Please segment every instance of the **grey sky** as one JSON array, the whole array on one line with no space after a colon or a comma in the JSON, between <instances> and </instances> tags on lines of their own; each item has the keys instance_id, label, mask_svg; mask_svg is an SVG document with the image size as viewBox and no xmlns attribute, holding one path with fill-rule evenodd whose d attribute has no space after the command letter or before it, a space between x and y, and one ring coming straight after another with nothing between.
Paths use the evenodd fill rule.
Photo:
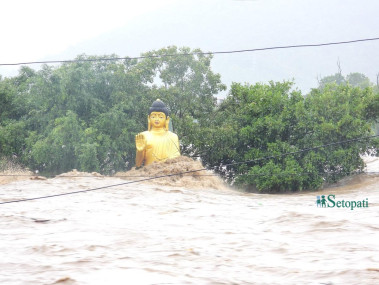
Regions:
<instances>
[{"instance_id":1,"label":"grey sky","mask_svg":"<svg viewBox=\"0 0 379 285\"><path fill-rule=\"evenodd\" d=\"M204 51L218 51L260 48L264 47L342 41L365 38L379 37L379 1L369 0L261 0L249 1L215 0L200 1L196 0L169 1L144 13L140 11L141 7L136 8L124 6L125 15L133 14L133 9L139 15L124 24L118 24L116 28L110 29L98 35L83 38L62 51L41 56L37 59L70 59L81 53L98 55L115 54L122 56L137 56L142 52L161 48L169 45L186 46L193 48L200 48ZM215 55L212 66L215 71L221 74L223 82L229 86L231 82L266 82L270 80L278 81L294 79L297 87L306 92L312 87L317 87L317 76L325 76L337 72L337 60L341 61L342 73L361 72L367 75L373 82L379 70L379 41L326 47L264 51L249 53L222 55ZM96 24L98 26L110 16L104 18L100 16ZM115 17L123 17L119 11ZM4 68L0 68L0 74L4 74ZM105 13L112 13L110 9Z\"/></svg>"}]
</instances>

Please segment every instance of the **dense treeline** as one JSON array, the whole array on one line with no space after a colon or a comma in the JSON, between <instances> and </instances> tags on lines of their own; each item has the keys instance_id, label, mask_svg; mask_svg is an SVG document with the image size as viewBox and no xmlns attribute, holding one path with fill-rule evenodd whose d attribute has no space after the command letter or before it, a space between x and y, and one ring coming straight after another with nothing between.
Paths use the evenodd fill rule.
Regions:
<instances>
[{"instance_id":1,"label":"dense treeline","mask_svg":"<svg viewBox=\"0 0 379 285\"><path fill-rule=\"evenodd\" d=\"M371 126L379 114L379 99L370 88L365 89L355 88L349 85L331 85L322 90L315 89L305 97L298 91L292 89L292 83L275 83L249 85L233 84L229 96L215 113L214 120L210 125L219 126L218 128L202 128L203 136L210 140L217 135L216 141L208 146L202 145L206 150L203 159L210 165L217 165L257 159L270 156L278 156L283 153L295 152L303 149L355 138L368 136L372 134ZM341 144L330 147L288 155L273 159L266 159L252 165L247 164L235 165L218 169L222 172L227 171L238 184L277 191L292 189L315 189L321 186L324 181L333 182L354 171L361 170L364 166L360 154L375 151L375 139L347 144Z\"/></svg>"},{"instance_id":2,"label":"dense treeline","mask_svg":"<svg viewBox=\"0 0 379 285\"><path fill-rule=\"evenodd\" d=\"M304 96L289 82L250 85L235 83L231 86L228 96L221 104L217 104L216 95L226 89L219 75L211 71L211 55L197 55L153 57L157 55L197 52L188 48L169 47L143 54L149 56L139 60L114 61L110 60L95 60L103 57L79 56L80 60L94 60L66 63L56 67L44 66L38 71L23 66L16 77L0 79L0 156L12 158L32 169L52 174L68 171L75 168L84 171L97 171L108 174L134 167L135 153L134 135L147 129L147 111L152 102L159 97L170 107L175 130L179 137L183 154L200 157L206 166L213 168L235 183L268 191L316 189L326 181L335 181L355 170L363 169L363 162L359 155L376 149L377 140L369 140L286 156L277 159L263 160L256 164L244 164L224 166L226 164L294 151L309 147L373 134L372 127L379 117L379 93L365 76L360 74L351 74L338 83L339 76L330 76L320 81L320 86Z\"/></svg>"}]
</instances>

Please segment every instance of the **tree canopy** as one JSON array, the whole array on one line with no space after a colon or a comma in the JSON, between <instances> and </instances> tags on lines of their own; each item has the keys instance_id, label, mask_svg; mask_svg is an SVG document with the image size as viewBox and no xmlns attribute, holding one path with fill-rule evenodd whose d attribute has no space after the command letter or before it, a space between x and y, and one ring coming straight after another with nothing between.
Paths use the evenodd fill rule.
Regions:
<instances>
[{"instance_id":1,"label":"tree canopy","mask_svg":"<svg viewBox=\"0 0 379 285\"><path fill-rule=\"evenodd\" d=\"M315 89L305 97L298 90L293 90L291 82L273 82L269 84L244 85L237 83L233 84L229 95L216 112L210 129L203 129L203 136L209 135L206 140L208 143L200 146L204 154L203 159L210 165L216 166L219 172L228 175L229 179L237 184L268 191L278 191L310 189L317 189L325 182L334 182L355 171L362 170L364 165L360 155L376 148L375 140L360 141L349 144L340 144L315 150L300 152L301 150L341 141L372 135L371 125L379 116L378 102L379 98L370 88L364 89L347 85L329 85L322 89ZM235 162L255 160L259 162L239 164ZM259 160L268 157L272 158ZM284 155L288 153L296 154Z\"/></svg>"},{"instance_id":2,"label":"tree canopy","mask_svg":"<svg viewBox=\"0 0 379 285\"><path fill-rule=\"evenodd\" d=\"M99 57L82 55L77 58L77 62L66 63L56 67L43 66L41 70L35 71L28 67L22 67L18 76L0 82L1 105L0 138L0 153L6 156L15 155L28 167L53 174L77 168L86 171L99 171L103 173L110 174L116 171L128 169L134 165L135 154L134 135L146 129L148 109L153 101L159 98L166 102L171 110L171 116L175 122L176 131L181 134L183 153L191 144L191 132L188 128L194 121L210 115L216 104L216 94L227 87L221 83L220 76L210 69L211 55L197 55L161 57L147 57L151 55L175 55L180 53L201 52L187 48L168 47L155 51L148 52L142 60L126 60L122 62L110 60L116 56Z\"/></svg>"},{"instance_id":3,"label":"tree canopy","mask_svg":"<svg viewBox=\"0 0 379 285\"><path fill-rule=\"evenodd\" d=\"M52 67L46 65L38 70L22 66L18 75L10 78L0 78L0 156L16 158L18 162L30 168L48 174L56 174L76 168L82 171L96 171L107 174L130 169L135 161L135 135L147 129L147 112L152 102L158 98L162 99L170 109L175 132L179 135L182 154L199 158L208 167L217 171L232 183L248 188L263 191L276 191L316 189L326 182L333 182L364 167L360 154L377 149L376 139L349 143L286 155L304 149L326 144L371 135L379 116L379 92L364 74L352 73L345 77L341 73L321 79L319 87L304 95L290 82L276 82L248 84L233 83L226 98L221 104L217 104L217 95L226 89L219 74L213 72L211 68L212 55L200 54L201 50L173 46L144 53L141 59L112 60L118 56L78 56L76 61Z\"/></svg>"}]
</instances>

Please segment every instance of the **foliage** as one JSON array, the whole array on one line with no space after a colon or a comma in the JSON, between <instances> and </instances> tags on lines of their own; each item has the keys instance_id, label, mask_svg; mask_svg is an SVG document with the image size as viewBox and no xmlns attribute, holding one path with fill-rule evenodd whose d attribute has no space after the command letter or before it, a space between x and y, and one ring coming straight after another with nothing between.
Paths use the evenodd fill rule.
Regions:
<instances>
[{"instance_id":1,"label":"foliage","mask_svg":"<svg viewBox=\"0 0 379 285\"><path fill-rule=\"evenodd\" d=\"M160 98L166 102L171 109L175 130L182 139L183 154L191 147L191 139L195 134L195 129L188 130L195 119L200 121L211 113L216 104L215 95L226 87L220 83L220 75L213 73L210 67L211 56L197 55L151 58L147 56L154 55L188 53L193 52L188 48L169 47L144 54L146 58L139 60L126 60L122 62L111 59L116 55L99 57L82 55L77 57L77 61L63 64L57 67L43 66L38 72L26 66L21 68L18 76L0 81L0 148L0 154L18 156L20 160L31 168L52 174L68 171L75 168L85 171L98 171L108 174L134 166L135 154L134 136L147 128L147 110L155 99Z\"/></svg>"},{"instance_id":2,"label":"foliage","mask_svg":"<svg viewBox=\"0 0 379 285\"><path fill-rule=\"evenodd\" d=\"M349 84L354 87L358 87L362 89L373 86L368 77L361 73L356 72L343 76L341 72L340 72L333 75L326 76L320 79L319 82L319 88L324 88L329 85L331 84L342 85Z\"/></svg>"},{"instance_id":3,"label":"foliage","mask_svg":"<svg viewBox=\"0 0 379 285\"><path fill-rule=\"evenodd\" d=\"M147 113L152 102L158 98L162 99L170 109L175 131L180 138L182 154L200 158L204 164L220 173L231 182L249 188L256 188L261 191L279 191L309 189L316 189L326 182L334 182L353 171L362 169L363 163L359 154L377 149L378 141L369 140L298 152L303 149L369 135L379 116L379 96L366 76L359 73L351 73L345 77L341 73L321 79L319 88L312 90L306 97L293 88L293 82L271 82L267 84L232 84L229 94L222 104L217 105L216 94L226 89L219 75L211 70L212 56L201 54L201 50L171 46L145 53L141 59L116 60L114 55L101 57L81 55L74 61L53 67L44 66L38 71L23 66L16 77L0 79L0 156L15 159L20 163L43 173L54 174L68 171L74 168L84 171L96 171L107 174L131 168L135 160L135 135L147 129Z\"/></svg>"},{"instance_id":4,"label":"foliage","mask_svg":"<svg viewBox=\"0 0 379 285\"><path fill-rule=\"evenodd\" d=\"M351 73L346 76L346 81L351 85L355 87L366 88L372 86L372 84L369 79L368 77L363 74L359 73Z\"/></svg>"},{"instance_id":5,"label":"foliage","mask_svg":"<svg viewBox=\"0 0 379 285\"><path fill-rule=\"evenodd\" d=\"M379 115L379 109L372 108L379 102L379 96L374 94L370 88L363 89L346 85L328 85L323 89L316 89L304 98L298 90L292 90L291 82L275 83L249 85L233 84L230 94L219 108L212 123L217 129L207 135L208 144L199 146L207 154L202 157L209 166L216 166L217 171L228 174L230 180L249 188L254 187L261 191L278 191L312 189L317 189L325 182L334 182L352 172L364 168L360 154L376 147L370 140L300 152L300 150L341 141L367 136L371 134L371 125ZM234 164L234 162L251 161L250 163ZM272 158L259 160L268 157Z\"/></svg>"},{"instance_id":6,"label":"foliage","mask_svg":"<svg viewBox=\"0 0 379 285\"><path fill-rule=\"evenodd\" d=\"M160 98L167 104L171 112L170 116L175 123L175 131L178 135L181 141L181 152L184 154L196 155L193 143L195 136L198 136L200 129L205 123L207 119L212 113L217 104L216 95L221 91L225 90L226 86L221 83L220 75L215 73L211 69L211 63L212 55L206 55L202 54L200 49L191 50L189 47L179 48L173 46L161 49L142 54L146 57L137 66L138 69L145 70L145 74L150 74L146 79L151 85L150 97L153 99ZM178 56L181 54L187 54L184 56Z\"/></svg>"}]
</instances>

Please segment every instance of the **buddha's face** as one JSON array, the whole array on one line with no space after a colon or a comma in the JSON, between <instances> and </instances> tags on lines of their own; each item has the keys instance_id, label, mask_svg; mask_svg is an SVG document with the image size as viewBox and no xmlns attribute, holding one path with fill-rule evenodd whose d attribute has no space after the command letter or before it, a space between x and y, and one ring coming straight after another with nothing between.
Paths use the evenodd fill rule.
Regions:
<instances>
[{"instance_id":1,"label":"buddha's face","mask_svg":"<svg viewBox=\"0 0 379 285\"><path fill-rule=\"evenodd\" d=\"M151 125L155 128L163 128L165 125L166 121L166 117L165 113L161 112L152 112L150 115L150 119Z\"/></svg>"}]
</instances>

